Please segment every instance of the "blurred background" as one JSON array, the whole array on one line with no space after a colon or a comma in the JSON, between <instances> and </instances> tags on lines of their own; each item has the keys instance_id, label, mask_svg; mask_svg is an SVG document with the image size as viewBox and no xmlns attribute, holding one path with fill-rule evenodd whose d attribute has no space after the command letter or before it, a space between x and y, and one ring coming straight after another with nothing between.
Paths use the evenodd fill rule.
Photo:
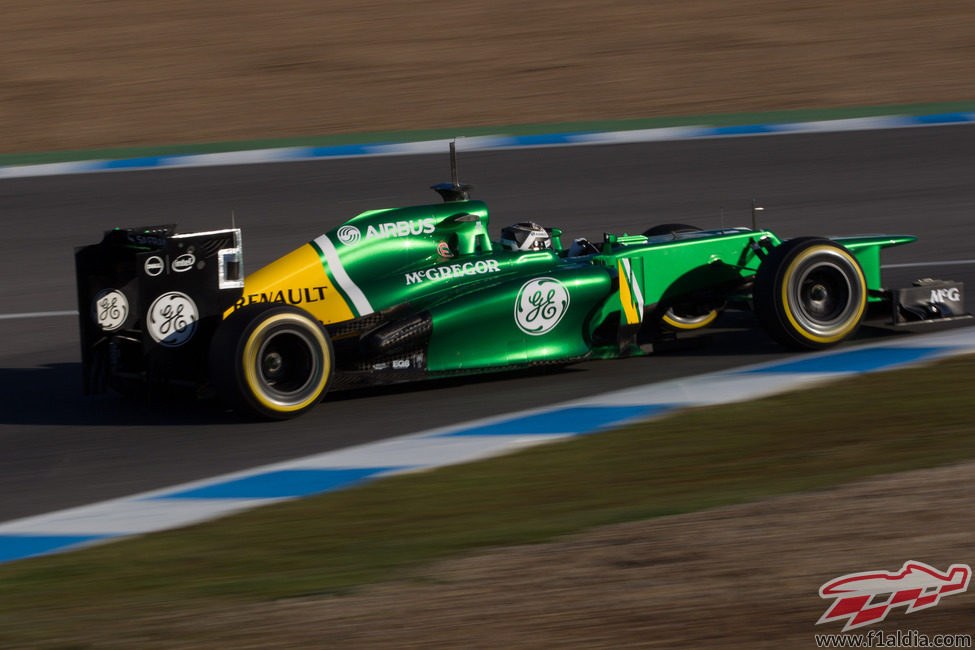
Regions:
<instances>
[{"instance_id":1,"label":"blurred background","mask_svg":"<svg viewBox=\"0 0 975 650\"><path fill-rule=\"evenodd\" d=\"M963 1L878 0L873 2L750 0L691 0L679 3L650 0L543 0L529 3L517 0L287 0L271 3L256 0L190 1L115 0L111 1L6 0L0 34L0 154L481 125L496 125L737 112L761 110L900 104L971 99L971 71L975 62L975 4Z\"/></svg>"}]
</instances>

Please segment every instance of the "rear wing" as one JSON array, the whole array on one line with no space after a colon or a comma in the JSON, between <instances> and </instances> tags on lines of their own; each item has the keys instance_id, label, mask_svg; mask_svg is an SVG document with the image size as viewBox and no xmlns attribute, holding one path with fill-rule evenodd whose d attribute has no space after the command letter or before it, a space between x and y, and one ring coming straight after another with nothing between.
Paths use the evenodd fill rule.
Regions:
<instances>
[{"instance_id":1,"label":"rear wing","mask_svg":"<svg viewBox=\"0 0 975 650\"><path fill-rule=\"evenodd\" d=\"M242 295L243 281L241 233L239 229L177 234L174 224L144 228L117 229L106 231L101 242L76 249L75 255L80 332L85 393L102 392L110 383L124 391L125 387L151 380L163 383L197 385L206 375L206 361L209 341L224 312Z\"/></svg>"}]
</instances>

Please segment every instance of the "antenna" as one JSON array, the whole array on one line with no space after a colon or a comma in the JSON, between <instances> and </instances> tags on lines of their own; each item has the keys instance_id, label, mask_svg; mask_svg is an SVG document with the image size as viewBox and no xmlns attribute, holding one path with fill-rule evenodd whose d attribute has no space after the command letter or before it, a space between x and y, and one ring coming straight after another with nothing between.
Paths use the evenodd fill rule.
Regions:
<instances>
[{"instance_id":1,"label":"antenna","mask_svg":"<svg viewBox=\"0 0 975 650\"><path fill-rule=\"evenodd\" d=\"M752 230L758 230L757 223L757 212L764 212L764 207L758 206L755 199L753 197L752 202Z\"/></svg>"},{"instance_id":2,"label":"antenna","mask_svg":"<svg viewBox=\"0 0 975 650\"><path fill-rule=\"evenodd\" d=\"M449 142L450 165L451 171L451 182L438 184L430 187L439 193L445 202L466 201L470 199L470 195L469 191L474 186L466 184L461 184L458 179L456 156L456 138Z\"/></svg>"},{"instance_id":3,"label":"antenna","mask_svg":"<svg viewBox=\"0 0 975 650\"><path fill-rule=\"evenodd\" d=\"M451 182L454 187L459 187L456 154L456 138L450 141L449 145L449 149L451 173Z\"/></svg>"},{"instance_id":4,"label":"antenna","mask_svg":"<svg viewBox=\"0 0 975 650\"><path fill-rule=\"evenodd\" d=\"M231 212L232 220L232 229L234 229L236 228L235 221L235 211L233 208Z\"/></svg>"}]
</instances>

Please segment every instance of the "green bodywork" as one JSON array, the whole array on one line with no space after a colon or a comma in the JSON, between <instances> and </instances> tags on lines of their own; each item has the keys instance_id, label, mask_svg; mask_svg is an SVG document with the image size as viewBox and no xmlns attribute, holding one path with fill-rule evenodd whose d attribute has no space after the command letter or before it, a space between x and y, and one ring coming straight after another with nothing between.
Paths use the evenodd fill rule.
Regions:
<instances>
[{"instance_id":1,"label":"green bodywork","mask_svg":"<svg viewBox=\"0 0 975 650\"><path fill-rule=\"evenodd\" d=\"M836 242L850 250L859 263L864 272L868 288L871 292L868 299L875 302L882 300L881 292L880 249L914 242L917 238L913 236L903 235L894 236L890 235L860 235L862 236L840 237L831 238Z\"/></svg>"},{"instance_id":2,"label":"green bodywork","mask_svg":"<svg viewBox=\"0 0 975 650\"><path fill-rule=\"evenodd\" d=\"M647 237L640 235L606 235L604 242L594 242L598 252L572 257L557 239L553 250L523 252L506 250L490 240L488 207L481 201L469 200L366 212L325 234L343 269L330 268L322 255L329 277L348 299L355 318L351 323L330 324L334 337L358 336L359 346L347 346L348 354L355 354L359 369L373 372L405 370L437 374L505 368L545 362L563 362L592 357L606 358L644 353L637 343L655 335L660 318L671 305L690 300L720 301L738 297L748 300L750 282L767 252L782 242L771 231L731 228ZM862 266L872 301L881 299L879 249L914 241L912 236L875 236L835 238L852 252ZM388 333L379 352L364 344L371 333L385 328Z\"/></svg>"}]
</instances>

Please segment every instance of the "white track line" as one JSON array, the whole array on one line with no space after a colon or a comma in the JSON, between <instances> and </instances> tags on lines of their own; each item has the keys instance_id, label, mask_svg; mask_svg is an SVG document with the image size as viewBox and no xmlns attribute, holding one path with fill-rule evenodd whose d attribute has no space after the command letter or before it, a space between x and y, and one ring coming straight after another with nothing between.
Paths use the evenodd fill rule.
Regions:
<instances>
[{"instance_id":1,"label":"white track line","mask_svg":"<svg viewBox=\"0 0 975 650\"><path fill-rule=\"evenodd\" d=\"M903 268L929 266L947 266L960 265L975 264L975 260L958 260L954 261L923 262L892 264L881 265L881 269L892 268Z\"/></svg>"},{"instance_id":2,"label":"white track line","mask_svg":"<svg viewBox=\"0 0 975 650\"><path fill-rule=\"evenodd\" d=\"M22 319L43 317L66 316L78 316L78 311L51 311L49 312L32 312L8 314L0 314L0 320Z\"/></svg>"}]
</instances>

